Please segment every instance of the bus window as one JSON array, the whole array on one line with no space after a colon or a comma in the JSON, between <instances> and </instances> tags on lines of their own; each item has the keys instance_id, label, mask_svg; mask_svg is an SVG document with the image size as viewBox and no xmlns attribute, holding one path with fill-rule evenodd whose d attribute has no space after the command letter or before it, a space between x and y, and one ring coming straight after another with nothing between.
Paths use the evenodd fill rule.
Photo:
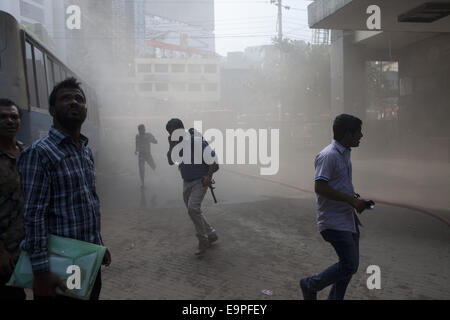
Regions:
<instances>
[{"instance_id":1,"label":"bus window","mask_svg":"<svg viewBox=\"0 0 450 320\"><path fill-rule=\"evenodd\" d=\"M38 92L39 104L38 104L40 108L48 109L48 105L47 98L48 100L47 89L47 82L45 73L44 62L44 56L41 50L35 47L34 46L35 65L37 84Z\"/></svg>"},{"instance_id":2,"label":"bus window","mask_svg":"<svg viewBox=\"0 0 450 320\"><path fill-rule=\"evenodd\" d=\"M62 66L61 69L61 79L62 79L61 81L65 80L67 78L67 74L64 68Z\"/></svg>"},{"instance_id":3,"label":"bus window","mask_svg":"<svg viewBox=\"0 0 450 320\"><path fill-rule=\"evenodd\" d=\"M62 81L61 77L60 66L59 64L55 62L54 65L54 70L53 68L54 74L55 84L56 84Z\"/></svg>"},{"instance_id":4,"label":"bus window","mask_svg":"<svg viewBox=\"0 0 450 320\"><path fill-rule=\"evenodd\" d=\"M36 90L33 64L33 60L32 47L30 43L26 41L26 62L27 82L29 95L30 101L29 99L30 106L35 107L37 106L37 97Z\"/></svg>"},{"instance_id":5,"label":"bus window","mask_svg":"<svg viewBox=\"0 0 450 320\"><path fill-rule=\"evenodd\" d=\"M46 65L47 73L46 71L47 77L48 91L48 95L50 95L51 91L55 85L54 70L54 64L52 60L47 56L46 57Z\"/></svg>"}]
</instances>

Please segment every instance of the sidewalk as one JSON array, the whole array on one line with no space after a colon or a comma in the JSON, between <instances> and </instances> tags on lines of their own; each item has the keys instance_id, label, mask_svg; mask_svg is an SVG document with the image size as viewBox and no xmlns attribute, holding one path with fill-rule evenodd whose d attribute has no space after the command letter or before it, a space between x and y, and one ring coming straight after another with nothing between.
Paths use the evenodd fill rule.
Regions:
<instances>
[{"instance_id":1,"label":"sidewalk","mask_svg":"<svg viewBox=\"0 0 450 320\"><path fill-rule=\"evenodd\" d=\"M194 255L197 243L192 224L181 202L176 201L178 194L168 194L168 189L157 195L156 205L149 204L146 208L138 209L139 203L125 203L122 209L114 209L110 206L102 211L102 232L105 243L111 250L113 262L110 267L103 269L103 282L102 299L262 299L301 299L298 284L299 279L320 271L336 261L335 253L329 244L325 243L317 232L315 224L316 214L313 196L268 183L240 177L223 172L216 178L220 183L218 191L219 204L214 205L208 194L205 202L206 218L218 231L219 241L201 260ZM448 245L450 237L447 226L427 216L404 209L379 205L375 211L362 215L361 220L365 226L362 230L360 267L349 286L346 299L450 299L450 251ZM367 277L366 268L372 264L380 265L382 274L382 290L369 290L366 285ZM122 191L133 189L131 185L137 177L132 177L114 188ZM164 187L152 183L147 191L149 199L151 194ZM260 292L265 289L273 291L273 296L267 296ZM319 294L319 299L326 299L328 289ZM125 193L114 191L119 198Z\"/></svg>"}]
</instances>

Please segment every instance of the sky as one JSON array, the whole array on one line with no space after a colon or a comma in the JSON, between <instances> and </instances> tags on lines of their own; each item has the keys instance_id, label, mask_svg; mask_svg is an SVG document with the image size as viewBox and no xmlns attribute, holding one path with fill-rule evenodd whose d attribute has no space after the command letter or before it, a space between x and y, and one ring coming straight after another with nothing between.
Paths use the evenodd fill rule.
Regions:
<instances>
[{"instance_id":1,"label":"sky","mask_svg":"<svg viewBox=\"0 0 450 320\"><path fill-rule=\"evenodd\" d=\"M239 51L243 51L246 47L267 44L271 44L271 39L277 35L277 6L270 3L270 0L215 0L215 18L216 52L226 57L227 52ZM307 7L313 1L299 0L282 0L283 6L290 6L290 10L283 9L283 36L294 40L300 40L311 41L312 33L308 26Z\"/></svg>"}]
</instances>

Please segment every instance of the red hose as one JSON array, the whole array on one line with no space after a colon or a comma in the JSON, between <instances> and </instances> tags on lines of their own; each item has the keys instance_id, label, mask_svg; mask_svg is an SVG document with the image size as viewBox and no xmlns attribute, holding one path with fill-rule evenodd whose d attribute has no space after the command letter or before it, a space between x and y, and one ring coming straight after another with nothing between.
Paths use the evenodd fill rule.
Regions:
<instances>
[{"instance_id":1,"label":"red hose","mask_svg":"<svg viewBox=\"0 0 450 320\"><path fill-rule=\"evenodd\" d=\"M377 203L381 203L387 205L404 208L422 213L431 216L440 221L444 223L450 227L450 222L447 218L440 215L436 213L434 213L427 209L416 206L401 203L397 203L378 199L374 198L370 198ZM255 179L273 183L277 184L293 189L308 193L315 193L311 190L303 188L276 180L254 175L244 173L228 169L222 169L225 171L242 176L244 176Z\"/></svg>"}]
</instances>

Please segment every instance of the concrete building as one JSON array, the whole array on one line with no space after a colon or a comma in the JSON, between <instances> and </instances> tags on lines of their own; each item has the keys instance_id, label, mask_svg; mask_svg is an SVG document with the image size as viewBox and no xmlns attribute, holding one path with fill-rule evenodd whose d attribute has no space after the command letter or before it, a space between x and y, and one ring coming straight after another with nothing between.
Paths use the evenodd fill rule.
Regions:
<instances>
[{"instance_id":1,"label":"concrete building","mask_svg":"<svg viewBox=\"0 0 450 320\"><path fill-rule=\"evenodd\" d=\"M69 64L75 69L80 71L86 77L93 81L102 81L117 77L121 78L129 75L130 71L134 69L133 65L135 56L135 7L141 1L113 0L92 1L90 0L63 0L64 6L75 5L79 6L81 11L81 28L70 30L65 27L63 37L65 37L67 45L67 56Z\"/></svg>"},{"instance_id":2,"label":"concrete building","mask_svg":"<svg viewBox=\"0 0 450 320\"><path fill-rule=\"evenodd\" d=\"M61 29L65 28L65 12L63 4L63 1L45 0L2 0L0 3L0 10L10 13L22 26L42 42L63 61L66 62L65 49L65 43L64 38L61 34Z\"/></svg>"},{"instance_id":3,"label":"concrete building","mask_svg":"<svg viewBox=\"0 0 450 320\"><path fill-rule=\"evenodd\" d=\"M50 33L53 27L52 22L52 7L53 1L43 0L5 0L0 2L0 10L8 12L15 17L22 24L34 24L39 23L49 28Z\"/></svg>"},{"instance_id":4,"label":"concrete building","mask_svg":"<svg viewBox=\"0 0 450 320\"><path fill-rule=\"evenodd\" d=\"M191 48L161 43L151 42L153 47L166 56L147 58L136 58L135 90L138 100L143 102L138 104L144 104L148 106L148 102L153 100L155 108L149 108L148 112L158 113L157 108L168 109L173 108L187 111L216 108L219 106L220 92L220 77L219 60L214 53L204 52ZM202 57L192 57L193 54Z\"/></svg>"},{"instance_id":5,"label":"concrete building","mask_svg":"<svg viewBox=\"0 0 450 320\"><path fill-rule=\"evenodd\" d=\"M197 44L197 48L215 52L215 41L214 32L215 26L214 1L182 0L172 1L150 0L145 0L145 14L148 16L157 16L166 19L180 22L202 29L207 35L198 36L192 35L196 40L202 44L200 48Z\"/></svg>"},{"instance_id":6,"label":"concrete building","mask_svg":"<svg viewBox=\"0 0 450 320\"><path fill-rule=\"evenodd\" d=\"M139 114L157 114L161 111L175 110L179 111L200 110L207 110L219 107L220 91L220 81L219 58L214 51L214 37L211 30L206 30L207 25L190 24L182 21L193 21L202 18L204 13L200 16L191 10L199 3L187 1L181 5L187 10L185 16L178 16L179 8L168 7L157 1L155 8L150 1L144 3L145 10L136 13L135 18L137 30L136 45L136 54L134 76L131 80L134 93L134 107ZM158 13L164 13L164 16L155 15L153 10Z\"/></svg>"},{"instance_id":7,"label":"concrete building","mask_svg":"<svg viewBox=\"0 0 450 320\"><path fill-rule=\"evenodd\" d=\"M152 42L162 42L171 45L176 45L199 50L203 52L214 52L214 46L209 43L211 36L210 32L199 26L189 24L182 22L153 15L144 15L144 32L142 37L138 37L137 46L137 55L141 57L150 56L154 57L161 56L160 50L152 45ZM182 51L167 51L174 54L185 55Z\"/></svg>"},{"instance_id":8,"label":"concrete building","mask_svg":"<svg viewBox=\"0 0 450 320\"><path fill-rule=\"evenodd\" d=\"M262 45L258 46L253 46L245 48L244 55L245 59L249 62L252 67L257 68L265 69L267 66L271 66L278 63L280 56L280 51L276 46L272 45Z\"/></svg>"},{"instance_id":9,"label":"concrete building","mask_svg":"<svg viewBox=\"0 0 450 320\"><path fill-rule=\"evenodd\" d=\"M241 113L245 110L248 110L251 105L251 96L249 92L249 86L252 80L253 70L251 61L247 59L243 52L229 52L226 58L221 64L221 104L223 108L231 109L237 113Z\"/></svg>"},{"instance_id":10,"label":"concrete building","mask_svg":"<svg viewBox=\"0 0 450 320\"><path fill-rule=\"evenodd\" d=\"M332 79L332 97L331 106L333 114L350 113L368 120L368 107L371 101L367 101L367 89L368 79L367 62L398 62L398 114L397 121L366 121L366 127L369 131L366 137L378 146L385 146L391 143L394 147L409 145L409 155L449 161L450 128L448 124L450 117L450 46L450 0L430 2L422 0L317 0L308 6L309 24L311 28L324 29L332 29L332 52L331 57ZM395 81L392 74L387 77ZM374 136L379 138L376 144ZM386 106L380 105L380 110Z\"/></svg>"}]
</instances>

